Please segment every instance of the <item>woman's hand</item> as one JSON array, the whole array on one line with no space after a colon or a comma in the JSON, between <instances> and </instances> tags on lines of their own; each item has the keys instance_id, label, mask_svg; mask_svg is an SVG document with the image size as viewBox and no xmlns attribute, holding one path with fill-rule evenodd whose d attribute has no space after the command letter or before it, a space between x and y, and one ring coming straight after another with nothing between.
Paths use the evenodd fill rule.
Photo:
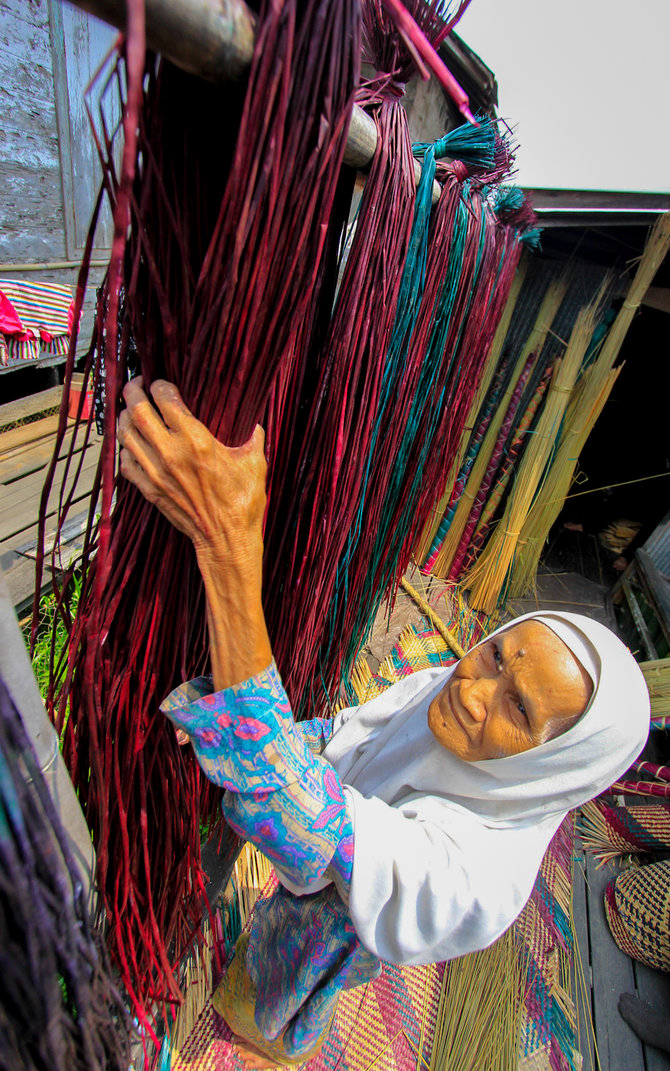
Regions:
<instances>
[{"instance_id":1,"label":"woman's hand","mask_svg":"<svg viewBox=\"0 0 670 1071\"><path fill-rule=\"evenodd\" d=\"M123 393L127 408L119 418L118 438L122 448L120 458L121 471L175 526L192 540L198 554L224 562L257 564L262 553L262 524L265 505L265 480L264 433L259 426L245 445L231 449L219 443L203 424L193 417L173 384L158 379L150 388L155 407L145 393L141 379L134 379L126 385Z\"/></svg>"},{"instance_id":2,"label":"woman's hand","mask_svg":"<svg viewBox=\"0 0 670 1071\"><path fill-rule=\"evenodd\" d=\"M155 381L150 388L155 407L144 392L140 378L128 383L123 391L127 407L119 419L118 436L121 445L120 472L181 531L192 539L205 586L212 671L216 690L236 684L264 670L273 658L262 607L262 525L265 506L265 466L263 430L258 426L249 441L239 448L225 448L189 411L175 386L165 381Z\"/></svg>"}]
</instances>

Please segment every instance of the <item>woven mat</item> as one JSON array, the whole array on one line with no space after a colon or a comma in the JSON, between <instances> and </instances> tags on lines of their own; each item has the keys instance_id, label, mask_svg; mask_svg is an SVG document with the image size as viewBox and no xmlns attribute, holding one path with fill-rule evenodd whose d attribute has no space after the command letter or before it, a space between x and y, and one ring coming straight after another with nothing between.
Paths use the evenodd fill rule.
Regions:
<instances>
[{"instance_id":1,"label":"woven mat","mask_svg":"<svg viewBox=\"0 0 670 1071\"><path fill-rule=\"evenodd\" d=\"M513 927L526 968L526 983L519 1042L519 1071L579 1071L582 1061L577 1046L577 1016L569 982L574 937L570 923L574 822L571 814L564 821L549 846L529 902ZM308 1071L378 1071L412 1071L423 1066L418 1057L422 1028L424 1061L431 1052L444 965L404 968L386 964L380 977L366 986L343 993L329 1038L319 1056L302 1066ZM439 634L430 629L410 626L403 631L393 651L374 675L360 663L352 680L362 703L409 674L434 665L449 664L455 659ZM230 1032L208 1001L173 1068L177 1071L243 1071L244 1065L230 1045Z\"/></svg>"},{"instance_id":2,"label":"woven mat","mask_svg":"<svg viewBox=\"0 0 670 1071\"><path fill-rule=\"evenodd\" d=\"M365 986L345 992L340 999L333 1026L321 1054L302 1066L307 1071L364 1071L374 1066L375 1071L406 1071L417 1066L422 1022L428 1039L433 1035L443 968L434 966L402 968L386 964L380 977ZM230 1031L208 1001L173 1068L177 1071L245 1071L243 1062L235 1053L230 1043Z\"/></svg>"}]
</instances>

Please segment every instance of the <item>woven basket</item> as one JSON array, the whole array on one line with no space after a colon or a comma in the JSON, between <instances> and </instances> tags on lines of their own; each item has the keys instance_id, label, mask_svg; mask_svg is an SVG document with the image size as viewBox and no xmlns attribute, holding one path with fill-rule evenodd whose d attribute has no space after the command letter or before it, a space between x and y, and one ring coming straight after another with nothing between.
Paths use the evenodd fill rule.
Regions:
<instances>
[{"instance_id":1,"label":"woven basket","mask_svg":"<svg viewBox=\"0 0 670 1071\"><path fill-rule=\"evenodd\" d=\"M663 861L647 865L641 868L624 871L608 884L605 894L605 911L612 935L618 946L631 957L655 969L670 971L670 862Z\"/></svg>"}]
</instances>

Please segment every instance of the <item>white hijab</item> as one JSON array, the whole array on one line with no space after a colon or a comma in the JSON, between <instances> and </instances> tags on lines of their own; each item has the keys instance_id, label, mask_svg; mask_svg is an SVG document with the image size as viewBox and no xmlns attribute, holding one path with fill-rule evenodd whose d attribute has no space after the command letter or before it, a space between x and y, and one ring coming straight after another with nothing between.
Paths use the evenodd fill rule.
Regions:
<instances>
[{"instance_id":1,"label":"white hijab","mask_svg":"<svg viewBox=\"0 0 670 1071\"><path fill-rule=\"evenodd\" d=\"M498 633L530 618L543 622L567 644L593 679L594 691L586 712L569 731L520 755L474 762L461 761L438 743L427 726L427 707L454 671L454 667L417 672L364 705L341 712L336 718L334 735L324 753L343 781L354 823L355 851L349 910L360 939L369 950L386 961L410 964L442 961L488 946L520 913L532 889L544 852L566 812L607 788L640 753L649 731L649 699L642 672L624 644L604 625L577 614L539 612L508 622Z\"/></svg>"}]
</instances>

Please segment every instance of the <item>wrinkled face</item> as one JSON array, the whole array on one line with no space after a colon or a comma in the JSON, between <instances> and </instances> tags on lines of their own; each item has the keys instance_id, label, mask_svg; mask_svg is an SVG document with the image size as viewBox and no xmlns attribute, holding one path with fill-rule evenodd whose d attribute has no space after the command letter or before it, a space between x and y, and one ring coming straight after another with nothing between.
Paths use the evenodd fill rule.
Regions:
<instances>
[{"instance_id":1,"label":"wrinkled face","mask_svg":"<svg viewBox=\"0 0 670 1071\"><path fill-rule=\"evenodd\" d=\"M459 758L470 761L503 757L526 751L567 730L585 710L592 693L591 679L567 646L542 622L528 620L515 626L476 647L459 662L453 675L428 708L428 724L439 743Z\"/></svg>"}]
</instances>

